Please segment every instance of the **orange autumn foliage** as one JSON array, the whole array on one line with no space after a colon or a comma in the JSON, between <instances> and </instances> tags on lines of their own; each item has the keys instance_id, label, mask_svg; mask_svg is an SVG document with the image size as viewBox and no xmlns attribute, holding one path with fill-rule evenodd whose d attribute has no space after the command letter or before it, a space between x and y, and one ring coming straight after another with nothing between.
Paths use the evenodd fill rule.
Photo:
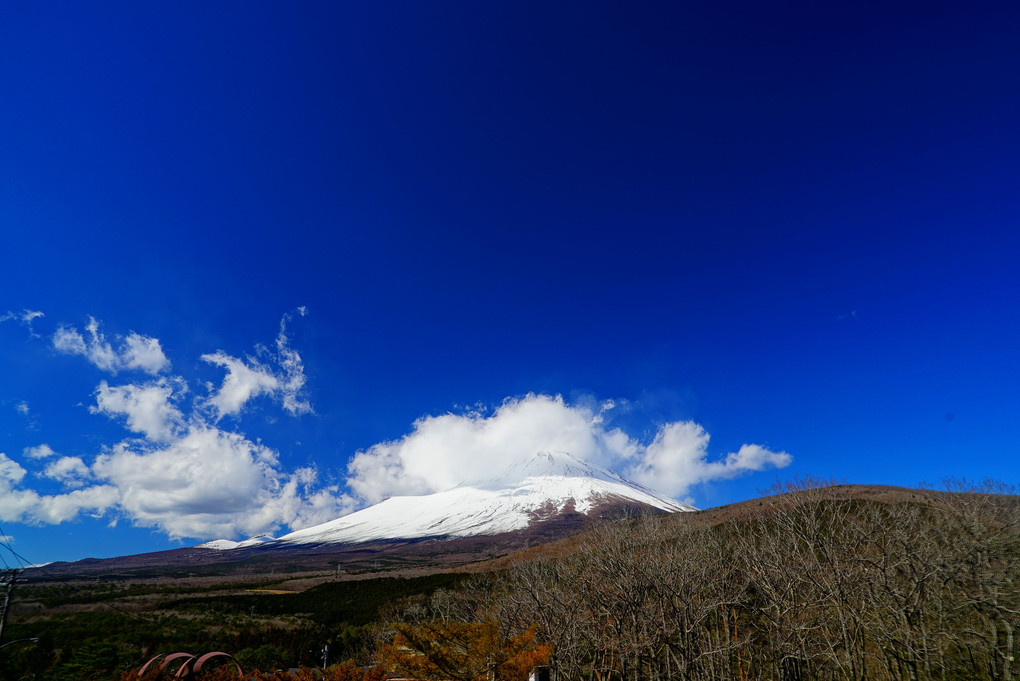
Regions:
<instances>
[{"instance_id":1,"label":"orange autumn foliage","mask_svg":"<svg viewBox=\"0 0 1020 681\"><path fill-rule=\"evenodd\" d=\"M455 681L525 681L534 666L547 664L552 653L552 645L536 643L535 626L516 636L505 637L496 621L486 620L481 622L436 621L413 625L399 624L394 627L397 633L392 643L384 647L382 653L383 664L399 677L424 680L437 679L451 679Z\"/></svg>"},{"instance_id":2,"label":"orange autumn foliage","mask_svg":"<svg viewBox=\"0 0 1020 681\"><path fill-rule=\"evenodd\" d=\"M325 669L303 667L292 673L287 672L257 673L252 677L253 681L384 681L386 674L379 668L363 669L352 661L348 661L343 663L331 666Z\"/></svg>"}]
</instances>

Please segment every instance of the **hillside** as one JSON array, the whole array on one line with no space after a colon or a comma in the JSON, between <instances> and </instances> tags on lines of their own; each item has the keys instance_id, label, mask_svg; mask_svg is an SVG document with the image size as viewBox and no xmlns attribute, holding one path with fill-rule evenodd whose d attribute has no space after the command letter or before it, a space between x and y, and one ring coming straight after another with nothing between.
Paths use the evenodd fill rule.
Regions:
<instances>
[{"instance_id":1,"label":"hillside","mask_svg":"<svg viewBox=\"0 0 1020 681\"><path fill-rule=\"evenodd\" d=\"M843 675L853 666L873 679L887 679L890 668L909 676L911 666L928 665L934 672L917 672L921 681L947 666L994 669L995 675L958 678L1007 678L1009 649L1009 613L1020 607L1020 498L993 487L946 492L864 485L805 484L788 486L785 492L703 511L597 520L575 512L589 524L545 543L535 538L497 556L488 536L335 548L302 557L319 562L319 570L287 562L249 558L232 563L173 564L164 553L135 558L136 564L94 561L72 578L45 569L27 572L13 604L6 638L42 636L36 659L19 649L5 663L75 670L103 649L123 668L138 664L143 654L216 645L255 664L257 659L313 664L323 644L368 663L374 660L378 622L428 622L430 617L462 619L465 627L494 618L508 635L534 628L539 640L555 644L561 679L587 678L598 665L608 664L625 678L653 679L682 664L688 679L767 679ZM200 550L200 556L242 555L233 551ZM639 672L620 662L634 656L643 661Z\"/></svg>"}]
</instances>

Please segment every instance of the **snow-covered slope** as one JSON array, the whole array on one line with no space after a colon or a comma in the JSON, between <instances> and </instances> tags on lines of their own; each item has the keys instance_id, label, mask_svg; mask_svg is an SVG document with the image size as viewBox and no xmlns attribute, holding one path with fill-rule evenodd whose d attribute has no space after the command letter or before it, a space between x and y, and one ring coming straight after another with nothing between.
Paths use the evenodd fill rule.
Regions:
<instances>
[{"instance_id":1,"label":"snow-covered slope","mask_svg":"<svg viewBox=\"0 0 1020 681\"><path fill-rule=\"evenodd\" d=\"M243 548L261 545L261 544L275 542L276 539L267 535L259 535L242 541L235 541L224 539L220 539L207 542L198 545L194 548L204 548L220 550L225 550L237 548Z\"/></svg>"},{"instance_id":2,"label":"snow-covered slope","mask_svg":"<svg viewBox=\"0 0 1020 681\"><path fill-rule=\"evenodd\" d=\"M657 494L606 469L583 462L565 453L541 452L527 462L509 467L501 476L480 483L464 484L450 490L430 495L394 497L362 510L329 522L290 533L279 538L274 544L344 544L386 539L411 539L429 537L465 537L479 535L492 535L524 529L535 522L554 517L566 509L585 514L605 503L637 503L668 512L689 511L693 508ZM207 548L235 548L220 540L202 545Z\"/></svg>"}]
</instances>

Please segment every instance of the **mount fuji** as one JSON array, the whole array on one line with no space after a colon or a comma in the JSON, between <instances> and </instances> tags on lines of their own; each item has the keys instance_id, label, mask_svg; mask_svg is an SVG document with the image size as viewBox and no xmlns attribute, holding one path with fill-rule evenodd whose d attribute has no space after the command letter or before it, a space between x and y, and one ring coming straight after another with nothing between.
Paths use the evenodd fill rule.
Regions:
<instances>
[{"instance_id":1,"label":"mount fuji","mask_svg":"<svg viewBox=\"0 0 1020 681\"><path fill-rule=\"evenodd\" d=\"M592 518L625 508L631 511L674 512L692 511L697 509L668 498L599 466L584 462L566 453L542 451L526 462L509 466L500 476L482 482L464 483L453 489L429 495L392 497L367 508L325 523L295 531L275 539L262 536L243 541L217 540L201 544L194 548L222 550L273 548L277 549L332 545L347 545L390 540L453 539L515 533L569 517L585 516Z\"/></svg>"}]
</instances>

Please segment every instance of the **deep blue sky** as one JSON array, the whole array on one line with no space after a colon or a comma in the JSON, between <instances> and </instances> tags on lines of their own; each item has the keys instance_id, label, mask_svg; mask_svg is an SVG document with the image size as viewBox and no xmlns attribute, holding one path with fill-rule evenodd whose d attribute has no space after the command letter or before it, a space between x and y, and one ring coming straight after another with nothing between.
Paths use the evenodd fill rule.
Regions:
<instances>
[{"instance_id":1,"label":"deep blue sky","mask_svg":"<svg viewBox=\"0 0 1020 681\"><path fill-rule=\"evenodd\" d=\"M101 484L125 487L94 466L134 434L97 408L97 387L171 383L186 423L163 446L198 423L272 449L278 479L312 465L319 476L299 495L349 495L347 461L357 453L413 433L415 419L474 409L491 419L506 399L562 395L564 407L594 414L612 399L612 424L645 448L667 424L694 420L712 436L706 459L717 462L749 442L793 457L786 468L693 483L683 496L704 507L751 497L777 477L810 475L907 486L948 475L1016 480L1020 361L1019 268L1020 8L1011 3L832 6L828 3L405 3L7 5L0 12L0 313L0 439L9 483L0 494L59 495ZM42 520L30 502L0 508L0 525L20 553L35 561L137 553L211 537L169 538L167 515L207 512L194 497L148 521L120 497L59 523ZM234 415L199 404L222 384L225 367L201 358L214 352L243 360L261 342L267 368L285 314L287 347L301 355L305 411L284 408L284 390L253 397ZM157 339L169 365L160 371L107 370L54 344L62 328L86 339L92 317L115 352L128 337ZM64 457L74 480L42 469ZM135 441L138 453L160 447Z\"/></svg>"}]
</instances>

